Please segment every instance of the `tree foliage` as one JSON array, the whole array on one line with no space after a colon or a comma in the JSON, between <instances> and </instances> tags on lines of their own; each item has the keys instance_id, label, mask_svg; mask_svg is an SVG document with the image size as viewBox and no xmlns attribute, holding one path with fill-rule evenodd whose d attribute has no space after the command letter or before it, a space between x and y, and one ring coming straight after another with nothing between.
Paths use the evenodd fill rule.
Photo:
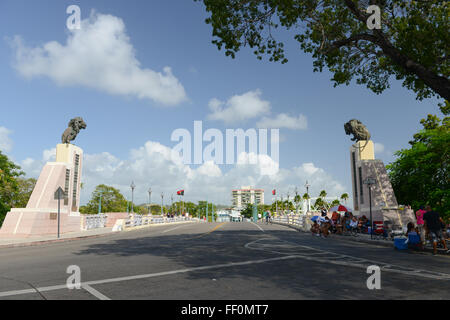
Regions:
<instances>
[{"instance_id":1,"label":"tree foliage","mask_svg":"<svg viewBox=\"0 0 450 320\"><path fill-rule=\"evenodd\" d=\"M20 192L20 187L18 179L24 174L17 165L13 162L9 160L9 158L0 151L0 225L2 224L5 217L8 211L14 206L14 202L17 196Z\"/></svg>"},{"instance_id":2,"label":"tree foliage","mask_svg":"<svg viewBox=\"0 0 450 320\"><path fill-rule=\"evenodd\" d=\"M97 214L99 209L100 195L101 193L101 210L103 213L110 212L126 212L127 208L127 201L123 195L121 194L119 190L107 185L101 184L96 187L92 194L91 199L86 206L80 207L80 212L90 214ZM135 208L139 210L137 205ZM131 204L130 209L131 211Z\"/></svg>"},{"instance_id":3,"label":"tree foliage","mask_svg":"<svg viewBox=\"0 0 450 320\"><path fill-rule=\"evenodd\" d=\"M314 60L312 70L320 72L326 67L333 75L332 80L335 86L342 84L348 85L352 79L356 79L356 83L366 85L369 89L378 94L389 88L389 80L392 76L403 81L403 86L415 92L419 100L437 94L450 101L449 62L448 54L450 41L449 24L450 5L448 1L442 0L415 1L411 0L368 0L364 1L350 0L202 0L211 16L205 21L212 26L213 42L219 49L225 48L225 54L234 58L236 53L245 46L252 48L258 59L268 54L270 61L287 62L283 42L276 39L275 30L279 28L295 31L294 38L304 52L311 54ZM381 10L381 29L368 30L367 21L371 15L365 11L370 4L378 5Z\"/></svg>"},{"instance_id":4,"label":"tree foliage","mask_svg":"<svg viewBox=\"0 0 450 320\"><path fill-rule=\"evenodd\" d=\"M423 129L414 135L414 139L410 143L411 147L408 149L403 149L395 153L397 159L392 163L387 166L392 185L396 196L399 203L410 205L417 210L420 205L430 204L435 209L448 218L450 215L450 179L449 175L450 157L450 122L448 116L441 120L436 115L428 115L428 118L422 120ZM448 102L445 106L441 106L441 111L448 115Z\"/></svg>"}]
</instances>

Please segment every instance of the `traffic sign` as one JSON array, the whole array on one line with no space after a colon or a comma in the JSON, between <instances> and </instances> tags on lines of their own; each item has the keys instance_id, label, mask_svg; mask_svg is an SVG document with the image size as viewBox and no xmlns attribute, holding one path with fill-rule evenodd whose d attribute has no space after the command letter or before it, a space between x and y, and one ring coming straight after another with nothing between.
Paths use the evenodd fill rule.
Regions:
<instances>
[{"instance_id":1,"label":"traffic sign","mask_svg":"<svg viewBox=\"0 0 450 320\"><path fill-rule=\"evenodd\" d=\"M60 186L56 191L54 195L54 199L57 200L63 199L64 198L64 194L65 194L62 188Z\"/></svg>"}]
</instances>

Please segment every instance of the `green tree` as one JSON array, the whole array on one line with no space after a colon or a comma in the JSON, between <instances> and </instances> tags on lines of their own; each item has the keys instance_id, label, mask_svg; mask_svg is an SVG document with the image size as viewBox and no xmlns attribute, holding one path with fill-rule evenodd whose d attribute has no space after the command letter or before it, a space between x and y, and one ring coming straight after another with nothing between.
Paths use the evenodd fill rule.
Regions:
<instances>
[{"instance_id":1,"label":"green tree","mask_svg":"<svg viewBox=\"0 0 450 320\"><path fill-rule=\"evenodd\" d=\"M340 203L341 202L337 199L333 200L330 204L329 202L329 208L336 206L338 206Z\"/></svg>"},{"instance_id":2,"label":"green tree","mask_svg":"<svg viewBox=\"0 0 450 320\"><path fill-rule=\"evenodd\" d=\"M327 196L327 192L325 190L321 190L323 191L320 191L319 197L323 199Z\"/></svg>"},{"instance_id":3,"label":"green tree","mask_svg":"<svg viewBox=\"0 0 450 320\"><path fill-rule=\"evenodd\" d=\"M245 209L241 211L241 215L246 218L252 218L253 216L253 205L249 203L248 203L245 208Z\"/></svg>"},{"instance_id":4,"label":"green tree","mask_svg":"<svg viewBox=\"0 0 450 320\"><path fill-rule=\"evenodd\" d=\"M22 178L18 178L17 181L18 185L18 189L16 194L13 199L13 207L20 208L24 208L27 206L29 199L36 184L37 180L33 178L27 178L29 179Z\"/></svg>"},{"instance_id":5,"label":"green tree","mask_svg":"<svg viewBox=\"0 0 450 320\"><path fill-rule=\"evenodd\" d=\"M107 185L101 184L96 187L92 194L91 199L86 206L80 207L80 213L94 214L98 213L100 195L101 193L101 207L103 213L110 212L126 212L127 208L127 201L123 195L121 194L119 190ZM138 213L139 206L135 206L136 210L133 210ZM130 206L130 212L131 210L131 204Z\"/></svg>"},{"instance_id":6,"label":"green tree","mask_svg":"<svg viewBox=\"0 0 450 320\"><path fill-rule=\"evenodd\" d=\"M424 128L414 135L414 139L410 142L411 147L408 149L403 149L395 153L396 160L387 166L391 182L396 196L399 203L411 205L415 210L421 205L429 204L441 213L444 217L450 218L450 179L449 175L450 157L450 125L448 116L441 120L437 117L429 114L427 118L421 121ZM449 111L445 106L441 106L441 111L448 115Z\"/></svg>"},{"instance_id":7,"label":"green tree","mask_svg":"<svg viewBox=\"0 0 450 320\"><path fill-rule=\"evenodd\" d=\"M347 203L345 202L349 199L349 195L347 193L343 193L340 198L344 203L345 204Z\"/></svg>"},{"instance_id":8,"label":"green tree","mask_svg":"<svg viewBox=\"0 0 450 320\"><path fill-rule=\"evenodd\" d=\"M403 86L415 92L419 100L437 94L450 101L450 92L448 46L450 42L449 23L450 6L448 1L440 0L415 1L411 0L370 0L366 1L342 0L202 0L211 16L206 19L206 23L212 25L213 43L221 50L224 46L226 55L234 58L236 53L243 47L247 46L253 49L258 59L265 55L269 56L270 61L287 62L284 49L284 43L275 39L275 29L282 28L294 33L293 37L303 51L312 55L314 72L321 72L326 66L333 75L332 80L335 86L342 84L348 85L354 77L357 84L366 85L369 89L378 94L389 88L389 80L392 76L403 81ZM368 30L367 22L371 14L365 12L369 3L380 6L382 16L381 29Z\"/></svg>"},{"instance_id":9,"label":"green tree","mask_svg":"<svg viewBox=\"0 0 450 320\"><path fill-rule=\"evenodd\" d=\"M9 160L9 158L0 151L0 225L2 224L5 217L7 213L13 206L16 198L20 191L19 181L19 177L24 174L21 170L20 172L20 167L13 162Z\"/></svg>"},{"instance_id":10,"label":"green tree","mask_svg":"<svg viewBox=\"0 0 450 320\"><path fill-rule=\"evenodd\" d=\"M321 198L319 196L319 199L318 197L314 203L314 207L317 209L319 209L326 206L326 202Z\"/></svg>"}]
</instances>

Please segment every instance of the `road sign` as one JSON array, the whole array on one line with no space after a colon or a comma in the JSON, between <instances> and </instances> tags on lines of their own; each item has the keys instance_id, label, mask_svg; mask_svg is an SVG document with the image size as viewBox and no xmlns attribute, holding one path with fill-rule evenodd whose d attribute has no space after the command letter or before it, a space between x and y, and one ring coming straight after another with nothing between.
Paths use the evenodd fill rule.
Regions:
<instances>
[{"instance_id":1,"label":"road sign","mask_svg":"<svg viewBox=\"0 0 450 320\"><path fill-rule=\"evenodd\" d=\"M63 199L64 198L64 194L65 194L62 188L60 186L56 191L54 195L54 199L57 200Z\"/></svg>"},{"instance_id":2,"label":"road sign","mask_svg":"<svg viewBox=\"0 0 450 320\"><path fill-rule=\"evenodd\" d=\"M57 221L58 219L57 226L57 237L60 238L60 200L63 199L65 194L62 188L60 186L56 191L54 195L55 199L58 200L58 206Z\"/></svg>"}]
</instances>

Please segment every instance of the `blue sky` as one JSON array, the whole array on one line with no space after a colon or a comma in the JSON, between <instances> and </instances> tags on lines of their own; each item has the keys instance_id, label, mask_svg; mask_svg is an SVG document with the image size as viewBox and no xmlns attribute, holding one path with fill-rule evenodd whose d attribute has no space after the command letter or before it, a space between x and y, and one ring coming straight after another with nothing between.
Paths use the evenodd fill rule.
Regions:
<instances>
[{"instance_id":1,"label":"blue sky","mask_svg":"<svg viewBox=\"0 0 450 320\"><path fill-rule=\"evenodd\" d=\"M96 184L105 183L119 187L128 197L130 180L136 180L136 202L146 202L146 190L151 186L155 194L175 192L179 188L186 188L186 200L208 199L224 203L229 201L231 189L245 184L266 189L266 204L271 201L271 188L291 193L296 185L303 194L305 179L310 182L313 195L324 188L332 196L351 191L349 156L350 138L344 134L343 124L353 118L359 119L368 127L377 146L376 157L389 164L394 158L392 152L408 146L407 142L420 127L419 120L429 113L438 113L435 98L420 102L394 78L390 88L381 95L376 95L364 87L353 84L334 88L328 72L312 73L312 57L301 52L289 33L280 33L280 39L284 39L289 62L283 65L256 58L246 47L233 59L227 57L212 44L211 27L203 22L207 16L202 4L194 1L144 1L140 0L76 1L51 0L41 1L1 0L0 5L0 109L0 147L31 176L37 177L44 163L52 159L53 150L71 118L82 115L88 126L75 141L86 153L82 202L86 202ZM204 129L217 128L224 133L227 128L256 128L261 119L274 120L282 113L297 125L280 127L280 174L269 178L261 168L242 165L217 165L189 166L169 161L165 152L177 144L169 138L176 128L185 128L192 132L194 120L202 120ZM75 35L66 28L66 8L73 4L79 5L84 23L78 40L85 50L71 52L66 40ZM84 41L82 37L97 36L95 26L111 26L121 33L109 43ZM254 117L239 118L237 113L246 108L246 94L253 97ZM49 57L36 49L55 42L63 55ZM236 119L217 114L210 107L212 98L221 101L219 112L230 107L229 114L236 115ZM103 47L110 45L117 57L111 60L98 58L108 50ZM121 70L122 63L108 66L109 61L132 62L126 71ZM124 48L124 57L116 53ZM78 70L93 72L90 76Z\"/></svg>"}]
</instances>

